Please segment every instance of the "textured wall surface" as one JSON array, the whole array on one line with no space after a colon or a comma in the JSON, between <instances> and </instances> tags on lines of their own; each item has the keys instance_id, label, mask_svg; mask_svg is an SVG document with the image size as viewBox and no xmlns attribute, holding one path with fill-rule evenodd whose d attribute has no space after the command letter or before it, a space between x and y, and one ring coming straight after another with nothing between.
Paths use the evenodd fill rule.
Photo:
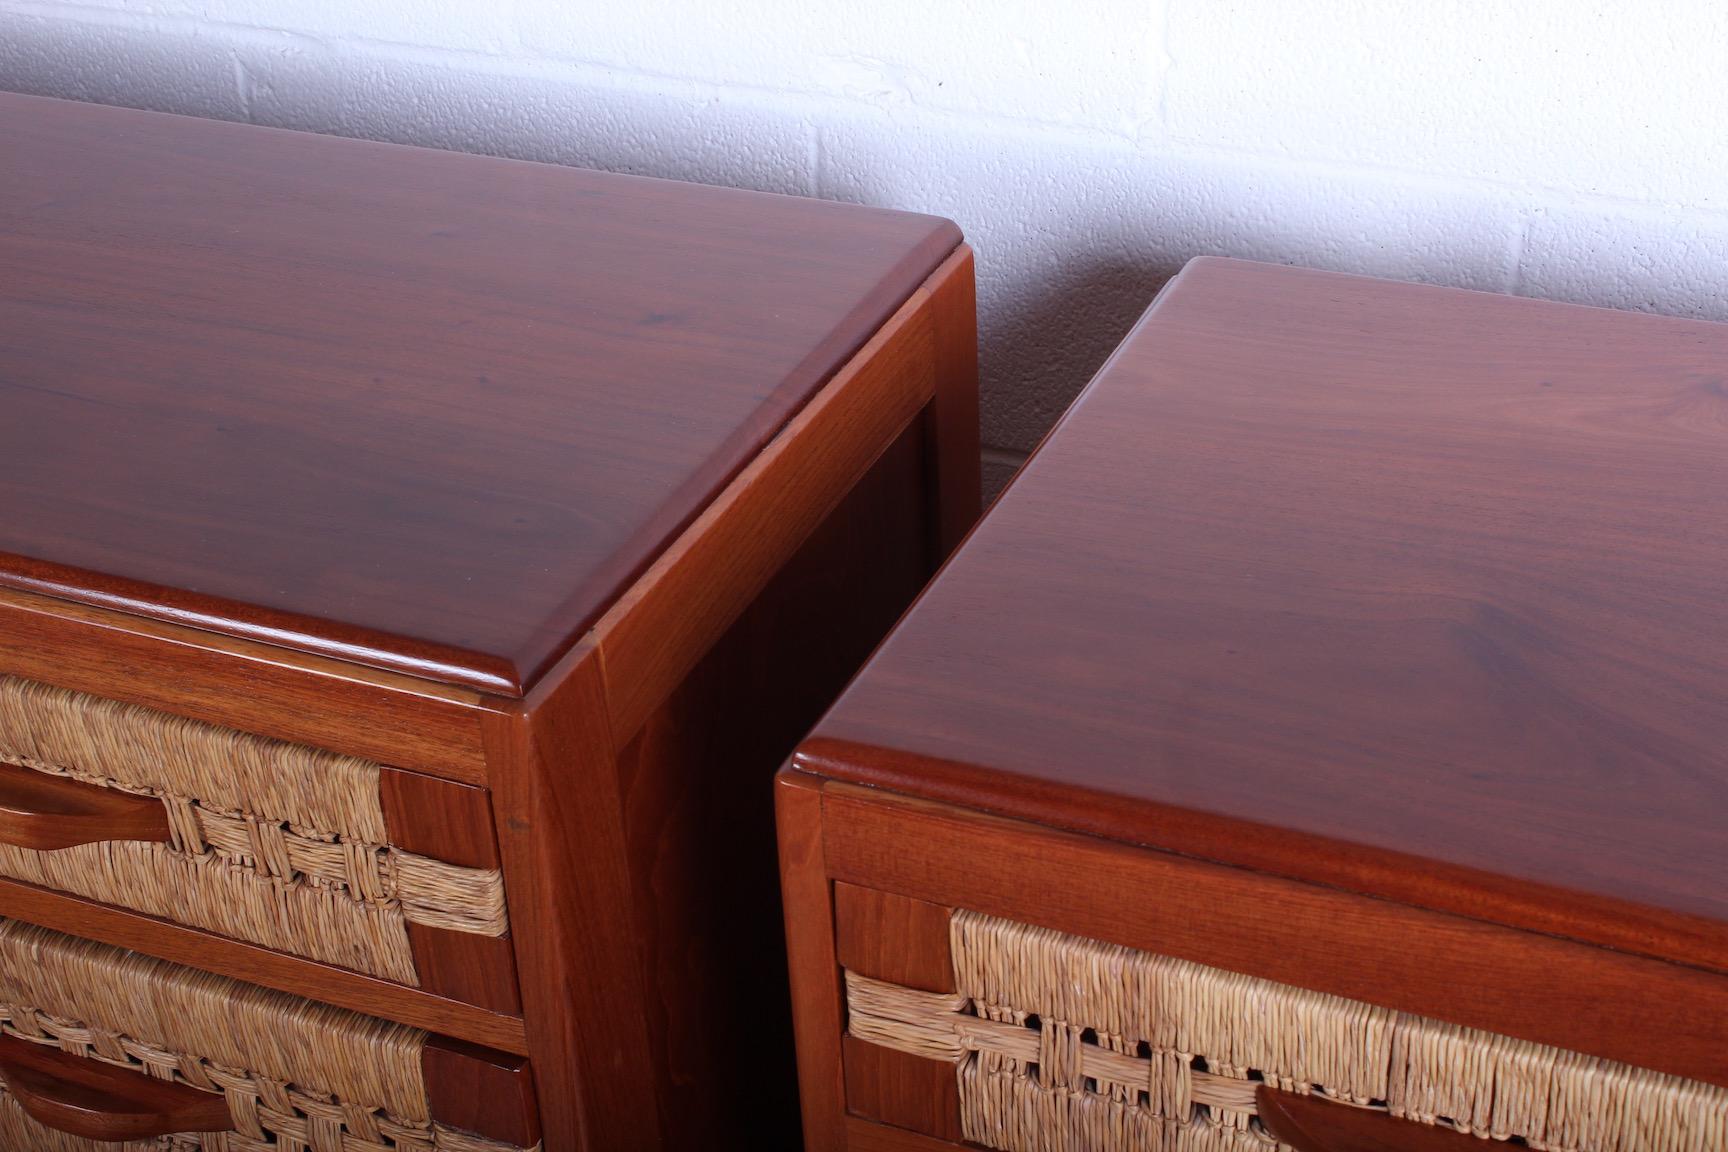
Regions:
<instances>
[{"instance_id":1,"label":"textured wall surface","mask_svg":"<svg viewBox=\"0 0 1728 1152\"><path fill-rule=\"evenodd\" d=\"M928 211L957 219L979 252L988 473L998 481L1041 435L1168 276L1191 256L1213 252L1636 309L1728 320L1728 8L1713 2L1590 3L1585 0L848 0L670 0L632 4L560 0L0 0L0 88Z\"/></svg>"}]
</instances>

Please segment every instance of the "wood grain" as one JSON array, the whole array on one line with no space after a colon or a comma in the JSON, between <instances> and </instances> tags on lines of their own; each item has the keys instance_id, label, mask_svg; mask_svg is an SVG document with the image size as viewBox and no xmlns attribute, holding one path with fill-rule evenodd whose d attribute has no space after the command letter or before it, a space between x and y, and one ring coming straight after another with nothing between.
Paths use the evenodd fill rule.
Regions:
<instances>
[{"instance_id":1,"label":"wood grain","mask_svg":"<svg viewBox=\"0 0 1728 1152\"><path fill-rule=\"evenodd\" d=\"M515 963L514 939L511 934L493 937L408 922L407 935L420 989L434 996L475 1005L493 1013L520 1017L522 1005Z\"/></svg>"},{"instance_id":2,"label":"wood grain","mask_svg":"<svg viewBox=\"0 0 1728 1152\"><path fill-rule=\"evenodd\" d=\"M1722 611L1728 523L1728 327L1219 259L1198 261L1175 281L826 720L799 762L814 772L1655 957L1728 972L1728 772L1728 614Z\"/></svg>"},{"instance_id":3,"label":"wood grain","mask_svg":"<svg viewBox=\"0 0 1728 1152\"><path fill-rule=\"evenodd\" d=\"M784 967L777 945L782 933L774 845L771 776L927 579L929 508L922 421L914 419L795 552L781 560L776 575L657 708L618 755L638 938L650 997L645 1009L663 1082L657 1092L669 1147L702 1147L722 1132L747 1133L754 1148L795 1148L798 1142L795 1064ZM739 1036L749 1036L756 1050L749 1062L735 1059Z\"/></svg>"},{"instance_id":4,"label":"wood grain","mask_svg":"<svg viewBox=\"0 0 1728 1152\"><path fill-rule=\"evenodd\" d=\"M487 730L526 1026L542 1083L580 1087L543 1099L547 1147L690 1146L739 1132L766 1148L796 1141L783 968L757 945L777 934L768 796L771 773L931 571L929 520L939 515L929 467L947 451L924 440L942 429L921 415L934 401L939 362L932 320L933 301L969 287L970 263L948 261L721 494L519 708L499 703ZM749 1067L732 1058L739 1035L749 1035L762 1053ZM772 1066L775 1051L787 1054L784 1072Z\"/></svg>"},{"instance_id":5,"label":"wood grain","mask_svg":"<svg viewBox=\"0 0 1728 1152\"><path fill-rule=\"evenodd\" d=\"M496 870L501 864L489 791L417 773L385 768L380 775L380 797L390 843L403 850L469 868ZM435 995L465 1001L498 1013L520 1015L521 1003L511 936L490 937L410 922L406 928L420 988Z\"/></svg>"},{"instance_id":6,"label":"wood grain","mask_svg":"<svg viewBox=\"0 0 1728 1152\"><path fill-rule=\"evenodd\" d=\"M1312 1096L1283 1092L1264 1085L1256 1090L1257 1115L1269 1133L1298 1152L1469 1152L1481 1149L1481 1140L1467 1133L1409 1121Z\"/></svg>"},{"instance_id":7,"label":"wood grain","mask_svg":"<svg viewBox=\"0 0 1728 1152\"><path fill-rule=\"evenodd\" d=\"M841 972L836 956L831 886L823 837L822 784L816 777L784 769L774 781L782 892L792 1008L797 1035L796 1052L804 1144L806 1152L841 1152L848 1147L842 1048L844 1009Z\"/></svg>"},{"instance_id":8,"label":"wood grain","mask_svg":"<svg viewBox=\"0 0 1728 1152\"><path fill-rule=\"evenodd\" d=\"M137 841L166 841L171 837L167 816L160 799L136 795L0 763L0 843L37 850L52 850L110 840Z\"/></svg>"},{"instance_id":9,"label":"wood grain","mask_svg":"<svg viewBox=\"0 0 1728 1152\"><path fill-rule=\"evenodd\" d=\"M599 653L584 641L519 704L501 704L487 726L489 758L495 766L494 810L507 879L506 891L527 1033L539 1083L546 1152L574 1152L578 1149L652 1149L663 1145L646 1008L648 997L638 960L623 806L617 777Z\"/></svg>"},{"instance_id":10,"label":"wood grain","mask_svg":"<svg viewBox=\"0 0 1728 1152\"><path fill-rule=\"evenodd\" d=\"M0 670L40 681L266 736L316 746L459 781L482 784L486 778L476 692L172 624L0 587Z\"/></svg>"},{"instance_id":11,"label":"wood grain","mask_svg":"<svg viewBox=\"0 0 1728 1152\"><path fill-rule=\"evenodd\" d=\"M7 1092L30 1117L54 1131L98 1142L145 1140L174 1133L228 1131L233 1123L225 1096L109 1065L9 1036L0 1036L0 1075Z\"/></svg>"},{"instance_id":12,"label":"wood grain","mask_svg":"<svg viewBox=\"0 0 1728 1152\"><path fill-rule=\"evenodd\" d=\"M541 674L886 319L961 239L948 221L846 205L8 95L0 98L0 254L0 398L8 417L0 427L0 582L31 590L514 695Z\"/></svg>"},{"instance_id":13,"label":"wood grain","mask_svg":"<svg viewBox=\"0 0 1728 1152\"><path fill-rule=\"evenodd\" d=\"M498 869L499 855L489 791L434 777L387 767L379 775L380 800L391 845L403 850L464 867L480 869Z\"/></svg>"},{"instance_id":14,"label":"wood grain","mask_svg":"<svg viewBox=\"0 0 1728 1152\"><path fill-rule=\"evenodd\" d=\"M928 1059L862 1041L848 1034L842 1038L847 1108L854 1115L940 1139L955 1141L962 1139L958 1083L953 1063Z\"/></svg>"},{"instance_id":15,"label":"wood grain","mask_svg":"<svg viewBox=\"0 0 1728 1152\"><path fill-rule=\"evenodd\" d=\"M869 466L934 398L938 377L963 375L964 366L941 361L933 318L938 304L972 292L971 252L963 246L931 275L810 404L806 406L595 626L594 637L606 656L616 738L630 740L646 717L764 587L777 568L810 535ZM933 450L947 457L947 443Z\"/></svg>"},{"instance_id":16,"label":"wood grain","mask_svg":"<svg viewBox=\"0 0 1728 1152\"><path fill-rule=\"evenodd\" d=\"M970 248L963 245L949 261L952 273L932 297L931 317L936 345L935 395L926 415L931 425L926 440L937 510L934 520L934 564L944 561L979 518L982 482L981 470L977 315L974 258Z\"/></svg>"},{"instance_id":17,"label":"wood grain","mask_svg":"<svg viewBox=\"0 0 1728 1152\"><path fill-rule=\"evenodd\" d=\"M545 1151L794 1143L785 974L779 962L770 815L772 773L976 514L976 350L971 258L951 223L902 214L0 95L0 188L1 326L21 335L0 351L0 669L193 718L375 759L391 842L422 856L504 872L512 933L498 940L410 927L422 989L404 988L23 885L0 884L0 912L512 1052L478 1061L438 1044L427 1055L438 1119L526 1144L512 1125L534 1095ZM737 1060L740 1037L786 1059Z\"/></svg>"},{"instance_id":18,"label":"wood grain","mask_svg":"<svg viewBox=\"0 0 1728 1152\"><path fill-rule=\"evenodd\" d=\"M422 1052L422 1068L434 1123L481 1135L515 1148L531 1148L541 1139L533 1074L526 1058L443 1037L431 1037Z\"/></svg>"},{"instance_id":19,"label":"wood grain","mask_svg":"<svg viewBox=\"0 0 1728 1152\"><path fill-rule=\"evenodd\" d=\"M512 1052L527 1053L523 1020L370 976L281 953L156 918L15 881L0 879L0 915L91 939L357 1011Z\"/></svg>"},{"instance_id":20,"label":"wood grain","mask_svg":"<svg viewBox=\"0 0 1728 1152\"><path fill-rule=\"evenodd\" d=\"M1728 1087L1728 1052L1720 1043L1721 1021L1728 1018L1728 979L1706 971L1316 886L840 783L822 789L823 842L829 878L986 913L1713 1083Z\"/></svg>"},{"instance_id":21,"label":"wood grain","mask_svg":"<svg viewBox=\"0 0 1728 1152\"><path fill-rule=\"evenodd\" d=\"M954 972L949 930L952 910L947 906L845 883L834 884L835 949L840 967L876 980L931 992L954 992Z\"/></svg>"}]
</instances>

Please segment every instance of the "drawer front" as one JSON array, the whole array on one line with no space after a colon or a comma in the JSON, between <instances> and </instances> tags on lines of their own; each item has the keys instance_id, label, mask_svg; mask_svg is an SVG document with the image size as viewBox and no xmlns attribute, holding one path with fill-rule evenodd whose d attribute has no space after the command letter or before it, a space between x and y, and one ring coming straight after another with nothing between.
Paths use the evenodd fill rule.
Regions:
<instances>
[{"instance_id":1,"label":"drawer front","mask_svg":"<svg viewBox=\"0 0 1728 1152\"><path fill-rule=\"evenodd\" d=\"M365 760L223 728L13 677L0 679L0 874L411 986L437 985L416 961L430 953L424 938L475 942L458 954L508 961L504 891L483 790L417 777ZM469 794L481 811L457 837L413 826L414 812L389 811L388 796L424 797L430 789ZM404 807L433 812L437 805L415 804Z\"/></svg>"},{"instance_id":2,"label":"drawer front","mask_svg":"<svg viewBox=\"0 0 1728 1152\"><path fill-rule=\"evenodd\" d=\"M10 1149L113 1149L116 1141L140 1148L237 1152L283 1147L315 1152L505 1152L538 1146L538 1130L526 1064L520 1059L442 1040L422 1031L17 922L0 919L0 1147Z\"/></svg>"},{"instance_id":3,"label":"drawer front","mask_svg":"<svg viewBox=\"0 0 1728 1152\"><path fill-rule=\"evenodd\" d=\"M837 945L845 979L847 1019L843 1053L848 1108L860 1116L1009 1152L1086 1146L1133 1152L1188 1148L1210 1152L1266 1152L1273 1147L1348 1149L1375 1147L1468 1149L1478 1136L1576 1152L1711 1152L1728 1146L1728 1089L1022 923L837 884Z\"/></svg>"}]
</instances>

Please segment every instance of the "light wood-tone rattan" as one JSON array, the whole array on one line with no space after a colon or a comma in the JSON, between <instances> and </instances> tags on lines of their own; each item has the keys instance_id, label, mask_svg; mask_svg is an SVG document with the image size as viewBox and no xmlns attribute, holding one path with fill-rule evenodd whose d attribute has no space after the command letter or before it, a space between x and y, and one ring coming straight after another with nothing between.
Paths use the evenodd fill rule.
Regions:
<instances>
[{"instance_id":1,"label":"light wood-tone rattan","mask_svg":"<svg viewBox=\"0 0 1728 1152\"><path fill-rule=\"evenodd\" d=\"M234 1122L233 1132L163 1138L137 1147L249 1152L288 1147L306 1152L505 1152L506 1146L434 1125L422 1070L422 1053L430 1036L416 1029L13 921L0 920L0 1027L6 1034L225 1096ZM0 1109L0 1147L26 1149L107 1149L40 1128L7 1099Z\"/></svg>"},{"instance_id":2,"label":"light wood-tone rattan","mask_svg":"<svg viewBox=\"0 0 1728 1152\"><path fill-rule=\"evenodd\" d=\"M956 1064L965 1137L1004 1152L1264 1152L1274 1143L1254 1117L1254 1087L1261 1081L1288 1092L1317 1093L1399 1117L1552 1152L1719 1152L1728 1146L1728 1090L1630 1066L962 910L950 922L955 994L926 993L847 973L848 1030L861 1040Z\"/></svg>"},{"instance_id":3,"label":"light wood-tone rattan","mask_svg":"<svg viewBox=\"0 0 1728 1152\"><path fill-rule=\"evenodd\" d=\"M378 764L10 677L0 677L0 762L159 799L167 810L172 842L111 841L45 852L0 844L0 875L77 894L283 951L417 986L418 982L407 934L408 922L496 937L508 930L500 872L457 866L390 847L381 803Z\"/></svg>"}]
</instances>

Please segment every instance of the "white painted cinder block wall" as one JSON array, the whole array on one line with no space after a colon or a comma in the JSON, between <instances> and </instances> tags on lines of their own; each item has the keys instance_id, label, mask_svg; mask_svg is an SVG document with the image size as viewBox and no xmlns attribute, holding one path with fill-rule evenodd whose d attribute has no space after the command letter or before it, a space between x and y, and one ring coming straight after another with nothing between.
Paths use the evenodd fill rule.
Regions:
<instances>
[{"instance_id":1,"label":"white painted cinder block wall","mask_svg":"<svg viewBox=\"0 0 1728 1152\"><path fill-rule=\"evenodd\" d=\"M1171 272L1194 254L1219 253L1659 312L1728 319L1728 5L1676 0L925 0L0 0L0 88L884 205L955 218L979 252L988 470L997 481L1040 436Z\"/></svg>"}]
</instances>

